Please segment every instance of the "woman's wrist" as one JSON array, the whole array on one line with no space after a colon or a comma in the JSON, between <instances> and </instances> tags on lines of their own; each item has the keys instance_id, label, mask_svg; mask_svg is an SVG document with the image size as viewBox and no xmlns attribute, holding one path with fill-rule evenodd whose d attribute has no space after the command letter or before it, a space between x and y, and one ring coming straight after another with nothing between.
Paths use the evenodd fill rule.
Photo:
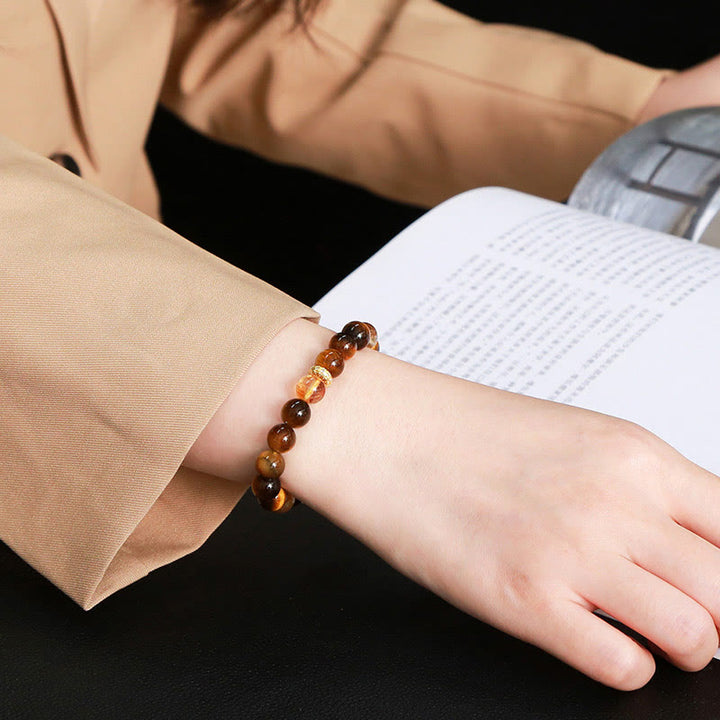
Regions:
<instances>
[{"instance_id":1,"label":"woman's wrist","mask_svg":"<svg viewBox=\"0 0 720 720\"><path fill-rule=\"evenodd\" d=\"M403 486L412 479L436 477L443 467L443 441L451 442L450 452L456 452L460 438L451 441L453 424L446 421L437 400L442 397L451 404L457 404L467 386L480 393L486 389L410 365L380 353L360 351L346 365L344 372L335 379L322 401L311 406L312 418L306 426L297 429L296 445L285 454L285 470L281 481L287 490L377 549L378 538L384 538L393 514L406 512L403 497L410 498L410 489ZM279 422L280 407L292 396L296 380L306 373L319 351L326 347L333 332L308 321L298 320L285 327L258 356L203 431L184 461L188 467L249 485L255 476L255 457L265 447L268 429ZM467 420L471 406L478 415L477 402L461 410ZM453 466L460 468L456 458Z\"/></svg>"},{"instance_id":2,"label":"woman's wrist","mask_svg":"<svg viewBox=\"0 0 720 720\"><path fill-rule=\"evenodd\" d=\"M353 505L353 487L358 479L369 473L375 476L389 471L388 465L410 453L415 423L419 422L417 402L422 396L422 378L434 374L379 353L360 351L347 363L344 372L335 379L321 402L311 405L312 419L305 427L298 428L296 445L285 454L286 466L282 484L294 494L327 514L336 503ZM184 459L187 466L220 477L249 484L255 475L255 457L265 447L267 430L279 421L281 407L292 396L296 381L307 372L318 352L327 346L332 331L305 320L297 320L285 327L262 351L215 414ZM421 412L426 426L434 404L428 401L427 413ZM409 398L415 398L413 413L409 411ZM408 406L408 414L402 418L403 406ZM347 495L345 503L340 503L340 494Z\"/></svg>"},{"instance_id":3,"label":"woman's wrist","mask_svg":"<svg viewBox=\"0 0 720 720\"><path fill-rule=\"evenodd\" d=\"M316 354L332 333L310 321L296 320L285 327L271 340L251 365L217 411L189 451L184 462L185 466L219 477L247 484L253 480L255 458L266 442L266 435L269 428L278 422L280 408L287 399L297 379L306 372Z\"/></svg>"}]
</instances>

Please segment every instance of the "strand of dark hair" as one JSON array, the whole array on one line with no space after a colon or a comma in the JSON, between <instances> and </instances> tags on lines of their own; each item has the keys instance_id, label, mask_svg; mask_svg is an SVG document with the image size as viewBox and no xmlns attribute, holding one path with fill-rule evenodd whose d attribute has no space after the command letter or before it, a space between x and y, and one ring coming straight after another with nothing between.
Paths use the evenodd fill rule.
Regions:
<instances>
[{"instance_id":1,"label":"strand of dark hair","mask_svg":"<svg viewBox=\"0 0 720 720\"><path fill-rule=\"evenodd\" d=\"M266 13L271 14L277 11L286 4L292 3L297 21L300 23L313 12L321 0L192 0L193 4L213 14L223 14L235 9L246 10L257 8L263 8Z\"/></svg>"}]
</instances>

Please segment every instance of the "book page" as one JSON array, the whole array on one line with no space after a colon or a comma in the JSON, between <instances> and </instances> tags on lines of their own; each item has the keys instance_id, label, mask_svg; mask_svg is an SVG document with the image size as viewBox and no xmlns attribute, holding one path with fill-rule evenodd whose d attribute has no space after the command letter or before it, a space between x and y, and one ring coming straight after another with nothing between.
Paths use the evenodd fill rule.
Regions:
<instances>
[{"instance_id":1,"label":"book page","mask_svg":"<svg viewBox=\"0 0 720 720\"><path fill-rule=\"evenodd\" d=\"M350 319L366 319L377 326L382 351L419 365L503 389L585 407L632 420L654 432L697 463L720 474L720 380L720 252L716 249L614 221L502 188L484 188L455 197L420 218L316 304L324 325L337 329Z\"/></svg>"}]
</instances>

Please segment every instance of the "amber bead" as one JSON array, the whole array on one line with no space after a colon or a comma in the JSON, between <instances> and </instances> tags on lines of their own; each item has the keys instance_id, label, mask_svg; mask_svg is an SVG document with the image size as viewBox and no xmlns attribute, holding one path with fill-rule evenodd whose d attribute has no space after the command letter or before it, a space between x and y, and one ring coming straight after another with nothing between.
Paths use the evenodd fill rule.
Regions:
<instances>
[{"instance_id":1,"label":"amber bead","mask_svg":"<svg viewBox=\"0 0 720 720\"><path fill-rule=\"evenodd\" d=\"M367 346L369 338L369 333L367 327L363 322L354 321L347 324L343 327L342 332L352 337L357 349L361 350Z\"/></svg>"},{"instance_id":2,"label":"amber bead","mask_svg":"<svg viewBox=\"0 0 720 720\"><path fill-rule=\"evenodd\" d=\"M325 385L319 378L312 374L308 374L301 378L296 385L296 392L299 398L309 403L314 403L318 402L324 397L325 391Z\"/></svg>"},{"instance_id":3,"label":"amber bead","mask_svg":"<svg viewBox=\"0 0 720 720\"><path fill-rule=\"evenodd\" d=\"M279 452L270 449L266 449L257 456L256 463L256 468L258 473L262 476L268 478L277 478L281 475L285 468L285 462L283 457Z\"/></svg>"},{"instance_id":4,"label":"amber bead","mask_svg":"<svg viewBox=\"0 0 720 720\"><path fill-rule=\"evenodd\" d=\"M282 420L293 428L301 427L307 424L311 416L311 409L307 402L299 398L294 398L285 403L281 411Z\"/></svg>"},{"instance_id":5,"label":"amber bead","mask_svg":"<svg viewBox=\"0 0 720 720\"><path fill-rule=\"evenodd\" d=\"M269 478L261 476L257 476L252 483L252 491L259 502L269 502L275 499L281 490L281 482L279 478Z\"/></svg>"},{"instance_id":6,"label":"amber bead","mask_svg":"<svg viewBox=\"0 0 720 720\"><path fill-rule=\"evenodd\" d=\"M337 350L330 348L328 348L317 355L315 362L318 365L328 370L333 378L339 376L342 372L344 368L344 360L342 354Z\"/></svg>"},{"instance_id":7,"label":"amber bead","mask_svg":"<svg viewBox=\"0 0 720 720\"><path fill-rule=\"evenodd\" d=\"M292 427L286 423L282 423L274 426L269 430L267 437L268 444L271 449L281 453L286 452L294 446L296 440L296 436Z\"/></svg>"},{"instance_id":8,"label":"amber bead","mask_svg":"<svg viewBox=\"0 0 720 720\"><path fill-rule=\"evenodd\" d=\"M340 352L344 360L352 358L357 350L354 340L351 336L344 333L336 333L331 339L329 343L329 347Z\"/></svg>"},{"instance_id":9,"label":"amber bead","mask_svg":"<svg viewBox=\"0 0 720 720\"><path fill-rule=\"evenodd\" d=\"M379 345L377 331L373 325L364 321L363 325L364 324L368 331L368 339L367 348L373 350L379 350Z\"/></svg>"}]
</instances>

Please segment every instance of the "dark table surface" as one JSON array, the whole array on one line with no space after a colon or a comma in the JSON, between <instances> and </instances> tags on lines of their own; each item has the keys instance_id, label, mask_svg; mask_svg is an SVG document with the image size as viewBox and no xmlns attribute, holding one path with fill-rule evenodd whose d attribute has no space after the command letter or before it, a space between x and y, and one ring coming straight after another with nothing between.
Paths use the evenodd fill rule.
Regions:
<instances>
[{"instance_id":1,"label":"dark table surface","mask_svg":"<svg viewBox=\"0 0 720 720\"><path fill-rule=\"evenodd\" d=\"M231 516L200 550L120 592L86 613L0 544L0 718L244 718L382 719L427 718L708 719L720 717L720 661L700 673L685 674L659 660L656 677L639 692L621 693L600 686L539 651L466 616L389 568L368 550L305 506L280 519L258 511L252 498L245 498ZM194 241L311 303L421 212L297 169L278 169L257 158L199 138L161 110L155 121L148 148L162 189L166 222ZM720 51L716 22L708 22L704 3L660 6L614 0L589 5L563 0L549 4L511 3L487 7L468 1L447 3L487 19L545 27L589 40L608 50L659 66L682 68ZM313 276L297 272L298 246L329 259Z\"/></svg>"},{"instance_id":2,"label":"dark table surface","mask_svg":"<svg viewBox=\"0 0 720 720\"><path fill-rule=\"evenodd\" d=\"M660 662L657 674L647 687L632 693L616 692L597 684L550 657L463 614L389 568L370 551L304 506L279 519L261 512L248 496L203 548L109 598L89 613L80 609L4 547L0 548L0 665L2 672L0 718L192 718L392 720L425 718L548 719L707 719L720 717L720 663L715 661L703 672L689 675Z\"/></svg>"}]
</instances>

